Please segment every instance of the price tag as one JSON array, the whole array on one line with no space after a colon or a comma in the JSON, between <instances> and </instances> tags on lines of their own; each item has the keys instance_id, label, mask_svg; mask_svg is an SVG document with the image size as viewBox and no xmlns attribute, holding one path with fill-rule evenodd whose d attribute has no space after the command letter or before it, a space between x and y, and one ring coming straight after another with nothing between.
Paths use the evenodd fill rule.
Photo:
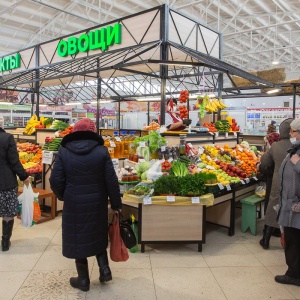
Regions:
<instances>
[{"instance_id":1,"label":"price tag","mask_svg":"<svg viewBox=\"0 0 300 300\"><path fill-rule=\"evenodd\" d=\"M254 180L258 181L258 178L257 177L253 177Z\"/></svg>"},{"instance_id":2,"label":"price tag","mask_svg":"<svg viewBox=\"0 0 300 300\"><path fill-rule=\"evenodd\" d=\"M250 179L249 178L245 178L245 182L248 183L250 182Z\"/></svg>"},{"instance_id":3,"label":"price tag","mask_svg":"<svg viewBox=\"0 0 300 300\"><path fill-rule=\"evenodd\" d=\"M51 151L42 151L42 163L45 164L51 164L53 159L53 152Z\"/></svg>"},{"instance_id":4,"label":"price tag","mask_svg":"<svg viewBox=\"0 0 300 300\"><path fill-rule=\"evenodd\" d=\"M224 148L221 147L220 150L223 151L224 151Z\"/></svg>"},{"instance_id":5,"label":"price tag","mask_svg":"<svg viewBox=\"0 0 300 300\"><path fill-rule=\"evenodd\" d=\"M115 139L116 141L121 142L121 138L119 137L115 137Z\"/></svg>"},{"instance_id":6,"label":"price tag","mask_svg":"<svg viewBox=\"0 0 300 300\"><path fill-rule=\"evenodd\" d=\"M244 186L245 182L244 180L240 180L240 181Z\"/></svg>"},{"instance_id":7,"label":"price tag","mask_svg":"<svg viewBox=\"0 0 300 300\"><path fill-rule=\"evenodd\" d=\"M220 183L218 183L218 186L220 190L223 190L224 188L224 186Z\"/></svg>"},{"instance_id":8,"label":"price tag","mask_svg":"<svg viewBox=\"0 0 300 300\"><path fill-rule=\"evenodd\" d=\"M210 162L212 160L210 156L208 154L206 157Z\"/></svg>"},{"instance_id":9,"label":"price tag","mask_svg":"<svg viewBox=\"0 0 300 300\"><path fill-rule=\"evenodd\" d=\"M138 159L138 163L146 162L145 161L145 159L140 159L142 158Z\"/></svg>"},{"instance_id":10,"label":"price tag","mask_svg":"<svg viewBox=\"0 0 300 300\"><path fill-rule=\"evenodd\" d=\"M112 161L113 165L116 171L119 167L119 159L117 159L113 158Z\"/></svg>"},{"instance_id":11,"label":"price tag","mask_svg":"<svg viewBox=\"0 0 300 300\"><path fill-rule=\"evenodd\" d=\"M238 146L238 150L241 152L243 152L243 148L239 147Z\"/></svg>"},{"instance_id":12,"label":"price tag","mask_svg":"<svg viewBox=\"0 0 300 300\"><path fill-rule=\"evenodd\" d=\"M139 146L142 148L146 146L145 142L139 142Z\"/></svg>"},{"instance_id":13,"label":"price tag","mask_svg":"<svg viewBox=\"0 0 300 300\"><path fill-rule=\"evenodd\" d=\"M150 197L144 197L143 199L143 203L144 205L148 205L152 204L152 198Z\"/></svg>"},{"instance_id":14,"label":"price tag","mask_svg":"<svg viewBox=\"0 0 300 300\"><path fill-rule=\"evenodd\" d=\"M192 143L188 143L188 146L192 148L192 146L193 148Z\"/></svg>"},{"instance_id":15,"label":"price tag","mask_svg":"<svg viewBox=\"0 0 300 300\"><path fill-rule=\"evenodd\" d=\"M225 133L225 138L228 138L228 132Z\"/></svg>"},{"instance_id":16,"label":"price tag","mask_svg":"<svg viewBox=\"0 0 300 300\"><path fill-rule=\"evenodd\" d=\"M200 197L191 197L192 204L200 204Z\"/></svg>"},{"instance_id":17,"label":"price tag","mask_svg":"<svg viewBox=\"0 0 300 300\"><path fill-rule=\"evenodd\" d=\"M110 141L110 147L116 147L116 144L112 141Z\"/></svg>"},{"instance_id":18,"label":"price tag","mask_svg":"<svg viewBox=\"0 0 300 300\"><path fill-rule=\"evenodd\" d=\"M166 151L166 147L165 146L161 146L161 152L165 152Z\"/></svg>"},{"instance_id":19,"label":"price tag","mask_svg":"<svg viewBox=\"0 0 300 300\"><path fill-rule=\"evenodd\" d=\"M234 132L234 136L236 137L237 136L237 132Z\"/></svg>"},{"instance_id":20,"label":"price tag","mask_svg":"<svg viewBox=\"0 0 300 300\"><path fill-rule=\"evenodd\" d=\"M173 158L171 157L167 160L170 162L174 161L173 160Z\"/></svg>"},{"instance_id":21,"label":"price tag","mask_svg":"<svg viewBox=\"0 0 300 300\"><path fill-rule=\"evenodd\" d=\"M173 196L169 195L168 197L167 195L167 202L175 202L175 196Z\"/></svg>"},{"instance_id":22,"label":"price tag","mask_svg":"<svg viewBox=\"0 0 300 300\"><path fill-rule=\"evenodd\" d=\"M228 183L226 186L227 191L230 191L231 189L231 187Z\"/></svg>"},{"instance_id":23,"label":"price tag","mask_svg":"<svg viewBox=\"0 0 300 300\"><path fill-rule=\"evenodd\" d=\"M205 168L211 170L215 170L215 168L213 166L207 165L206 164Z\"/></svg>"},{"instance_id":24,"label":"price tag","mask_svg":"<svg viewBox=\"0 0 300 300\"><path fill-rule=\"evenodd\" d=\"M203 154L204 152L204 147L203 149L200 145L198 148L198 154Z\"/></svg>"}]
</instances>

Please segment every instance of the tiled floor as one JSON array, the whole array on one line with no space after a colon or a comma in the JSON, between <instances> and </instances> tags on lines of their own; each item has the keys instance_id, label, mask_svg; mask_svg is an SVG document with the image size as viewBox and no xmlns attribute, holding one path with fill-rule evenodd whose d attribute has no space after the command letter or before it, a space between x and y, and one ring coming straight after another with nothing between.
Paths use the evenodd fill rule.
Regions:
<instances>
[{"instance_id":1,"label":"tiled floor","mask_svg":"<svg viewBox=\"0 0 300 300\"><path fill-rule=\"evenodd\" d=\"M274 275L284 273L286 269L284 254L278 238L272 238L270 251L263 250L258 243L260 236L252 236L249 232L241 233L240 228L240 216L237 217L235 237L228 237L226 229L211 225L207 225L207 240L202 253L197 253L197 245L157 245L146 248L146 252L131 254L128 263L110 263L113 274L113 281L105 284L100 284L98 279L99 273L95 258L89 258L89 265L91 277L91 287L89 292L81 292L69 286L69 277L76 275L74 261L63 257L61 253L61 219L59 215L55 220L40 224L28 229L23 228L20 221L16 219L12 239L12 246L8 252L0 252L0 299L6 300L29 299L64 299L68 300L83 299L91 300L134 299L157 299L161 300L170 299L210 299L214 300L221 299L252 299L282 299L286 300L295 299L300 299L300 287L280 285L274 281ZM262 232L263 220L258 220L258 232Z\"/></svg>"}]
</instances>

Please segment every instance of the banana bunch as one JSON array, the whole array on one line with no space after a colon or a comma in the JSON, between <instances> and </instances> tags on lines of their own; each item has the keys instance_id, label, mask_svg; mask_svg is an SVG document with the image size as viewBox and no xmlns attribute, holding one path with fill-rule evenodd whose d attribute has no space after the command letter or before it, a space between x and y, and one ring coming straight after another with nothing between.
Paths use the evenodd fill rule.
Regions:
<instances>
[{"instance_id":1,"label":"banana bunch","mask_svg":"<svg viewBox=\"0 0 300 300\"><path fill-rule=\"evenodd\" d=\"M28 121L24 131L25 134L31 135L31 134L35 133L36 129L35 128L36 125L40 124L40 122L37 117L36 115L32 115L32 116L29 121Z\"/></svg>"},{"instance_id":2,"label":"banana bunch","mask_svg":"<svg viewBox=\"0 0 300 300\"><path fill-rule=\"evenodd\" d=\"M205 110L210 113L216 112L221 109L223 109L227 107L222 101L222 99L218 99L214 98L215 99L210 100L205 107Z\"/></svg>"},{"instance_id":3,"label":"banana bunch","mask_svg":"<svg viewBox=\"0 0 300 300\"><path fill-rule=\"evenodd\" d=\"M22 165L24 169L27 169L35 166L39 163L33 162L28 162L23 164Z\"/></svg>"}]
</instances>

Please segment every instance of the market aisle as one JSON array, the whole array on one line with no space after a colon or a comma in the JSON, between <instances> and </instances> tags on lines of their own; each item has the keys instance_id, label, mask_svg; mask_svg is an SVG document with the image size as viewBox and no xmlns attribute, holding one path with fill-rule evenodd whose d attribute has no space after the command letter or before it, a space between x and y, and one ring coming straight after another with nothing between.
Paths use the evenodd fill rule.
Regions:
<instances>
[{"instance_id":1,"label":"market aisle","mask_svg":"<svg viewBox=\"0 0 300 300\"><path fill-rule=\"evenodd\" d=\"M89 264L91 279L91 287L88 293L75 290L69 286L69 277L76 275L74 262L61 256L61 216L52 221L37 225L29 229L24 229L20 224L20 220L16 220L12 241L12 246L8 252L0 252L0 287L1 291L0 300L39 299L97 300L126 299L166 300L187 299L235 300L246 299L282 299L286 300L300 299L300 287L278 285L274 280L274 275L284 273L286 268L283 251L277 238L271 239L271 249L267 251L263 250L258 244L260 236L252 236L249 232L241 233L240 228L240 217L237 212L236 233L232 238L227 235L227 229L207 224L207 242L203 247L203 253L197 253L197 245L156 245L152 247L146 247L146 252L131 254L128 263L111 263L113 275L113 281L101 286L98 281L99 273L95 258L89 258ZM262 230L263 220L258 220L258 233Z\"/></svg>"}]
</instances>

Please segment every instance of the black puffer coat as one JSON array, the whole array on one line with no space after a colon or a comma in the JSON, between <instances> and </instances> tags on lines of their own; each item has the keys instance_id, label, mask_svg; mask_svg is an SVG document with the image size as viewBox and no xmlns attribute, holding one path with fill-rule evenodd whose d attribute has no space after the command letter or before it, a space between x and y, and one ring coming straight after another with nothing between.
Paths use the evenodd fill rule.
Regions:
<instances>
[{"instance_id":1,"label":"black puffer coat","mask_svg":"<svg viewBox=\"0 0 300 300\"><path fill-rule=\"evenodd\" d=\"M62 143L59 153L55 161L50 180L51 188L58 198L64 201L62 221L63 255L68 258L83 258L93 256L106 249L108 244L108 196L110 199L112 209L121 209L121 200L118 180L110 157L107 148L103 146L104 141L101 136L89 131L78 131L64 137Z\"/></svg>"},{"instance_id":2,"label":"black puffer coat","mask_svg":"<svg viewBox=\"0 0 300 300\"><path fill-rule=\"evenodd\" d=\"M21 181L25 180L28 176L21 163L20 163L16 145L13 135L7 133L0 127L0 191L16 188L18 185L16 175L18 175Z\"/></svg>"}]
</instances>

